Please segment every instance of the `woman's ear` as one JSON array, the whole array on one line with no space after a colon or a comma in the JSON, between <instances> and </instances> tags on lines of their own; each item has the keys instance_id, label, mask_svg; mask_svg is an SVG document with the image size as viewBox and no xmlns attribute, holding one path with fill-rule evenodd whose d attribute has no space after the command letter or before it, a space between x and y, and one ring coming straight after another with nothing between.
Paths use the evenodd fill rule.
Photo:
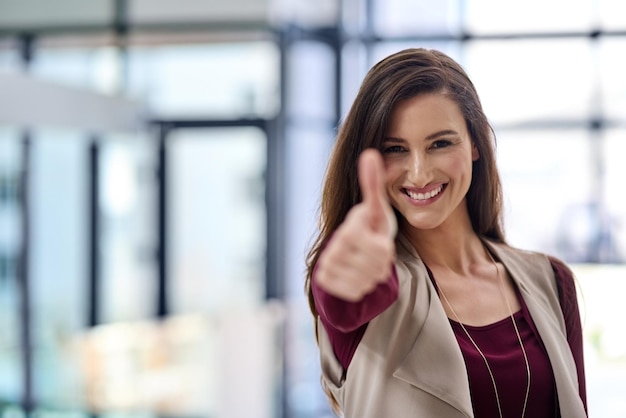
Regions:
<instances>
[{"instance_id":1,"label":"woman's ear","mask_svg":"<svg viewBox=\"0 0 626 418\"><path fill-rule=\"evenodd\" d=\"M480 157L480 154L477 147L475 143L472 143L472 159L473 161L477 161Z\"/></svg>"}]
</instances>

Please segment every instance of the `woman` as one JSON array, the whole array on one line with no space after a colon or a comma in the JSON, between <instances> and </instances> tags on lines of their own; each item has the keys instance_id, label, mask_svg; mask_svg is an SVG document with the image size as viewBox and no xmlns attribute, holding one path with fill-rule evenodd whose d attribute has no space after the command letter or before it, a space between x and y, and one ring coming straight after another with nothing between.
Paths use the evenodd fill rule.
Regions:
<instances>
[{"instance_id":1,"label":"woman","mask_svg":"<svg viewBox=\"0 0 626 418\"><path fill-rule=\"evenodd\" d=\"M494 155L494 137L472 82L458 64L440 51L410 48L385 58L370 70L340 130L328 168L322 197L320 233L308 256L306 287L314 316L322 366L322 383L337 411L348 417L477 417L586 417L586 401L580 320L572 272L557 259L512 248L505 243L502 227L502 193Z\"/></svg>"}]
</instances>

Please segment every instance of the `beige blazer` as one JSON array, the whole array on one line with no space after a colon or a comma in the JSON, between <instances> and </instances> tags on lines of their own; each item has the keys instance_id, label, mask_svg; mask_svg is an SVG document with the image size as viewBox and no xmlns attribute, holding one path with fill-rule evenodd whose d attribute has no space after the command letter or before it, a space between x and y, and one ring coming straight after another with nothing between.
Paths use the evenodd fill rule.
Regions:
<instances>
[{"instance_id":1,"label":"beige blazer","mask_svg":"<svg viewBox=\"0 0 626 418\"><path fill-rule=\"evenodd\" d=\"M405 237L399 236L397 244L398 254L396 265L399 282L399 297L389 308L370 322L345 375L342 367L336 358L322 323L318 323L318 333L322 371L322 382L334 395L347 418L392 418L415 417L450 418L473 417L472 407L466 367L459 347L445 312L423 262ZM554 372L562 418L586 418L583 404L579 396L576 366L568 344L553 271L546 256L514 249L508 246L485 241L494 258L502 262L519 288L547 351Z\"/></svg>"}]
</instances>

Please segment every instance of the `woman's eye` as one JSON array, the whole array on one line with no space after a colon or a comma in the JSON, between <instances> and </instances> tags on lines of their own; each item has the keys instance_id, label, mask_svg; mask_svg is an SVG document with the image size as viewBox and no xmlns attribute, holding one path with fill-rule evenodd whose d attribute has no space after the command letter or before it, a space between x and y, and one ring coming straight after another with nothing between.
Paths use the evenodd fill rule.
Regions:
<instances>
[{"instance_id":1,"label":"woman's eye","mask_svg":"<svg viewBox=\"0 0 626 418\"><path fill-rule=\"evenodd\" d=\"M432 148L444 148L452 144L451 141L447 140L437 140L432 143Z\"/></svg>"},{"instance_id":2,"label":"woman's eye","mask_svg":"<svg viewBox=\"0 0 626 418\"><path fill-rule=\"evenodd\" d=\"M400 146L396 146L390 146L383 149L383 153L387 154L389 153L393 153L402 152L403 150L404 149Z\"/></svg>"}]
</instances>

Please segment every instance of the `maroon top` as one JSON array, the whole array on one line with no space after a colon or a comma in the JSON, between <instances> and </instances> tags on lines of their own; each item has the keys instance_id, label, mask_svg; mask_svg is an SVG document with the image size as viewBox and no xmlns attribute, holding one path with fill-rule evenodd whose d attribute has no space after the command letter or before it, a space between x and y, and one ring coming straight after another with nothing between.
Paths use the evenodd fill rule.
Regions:
<instances>
[{"instance_id":1,"label":"maroon top","mask_svg":"<svg viewBox=\"0 0 626 418\"><path fill-rule=\"evenodd\" d=\"M398 296L398 279L394 268L391 278L358 302L348 302L328 294L317 286L314 279L312 289L317 309L339 362L347 369L369 322L394 302ZM510 317L486 326L465 326L486 357L495 378L503 416L516 416L520 414L527 386L527 373L524 359ZM560 418L553 372L545 349L519 290L515 288L522 309L513 315L526 351L531 371L531 386L525 416ZM586 410L586 391L583 358L583 338L573 275L569 268L559 260L550 258L554 270L567 332L567 339L577 367L580 395ZM499 417L493 385L484 361L457 321L450 321L466 363L474 412L477 418ZM429 275L434 284L432 273L428 270Z\"/></svg>"}]
</instances>

